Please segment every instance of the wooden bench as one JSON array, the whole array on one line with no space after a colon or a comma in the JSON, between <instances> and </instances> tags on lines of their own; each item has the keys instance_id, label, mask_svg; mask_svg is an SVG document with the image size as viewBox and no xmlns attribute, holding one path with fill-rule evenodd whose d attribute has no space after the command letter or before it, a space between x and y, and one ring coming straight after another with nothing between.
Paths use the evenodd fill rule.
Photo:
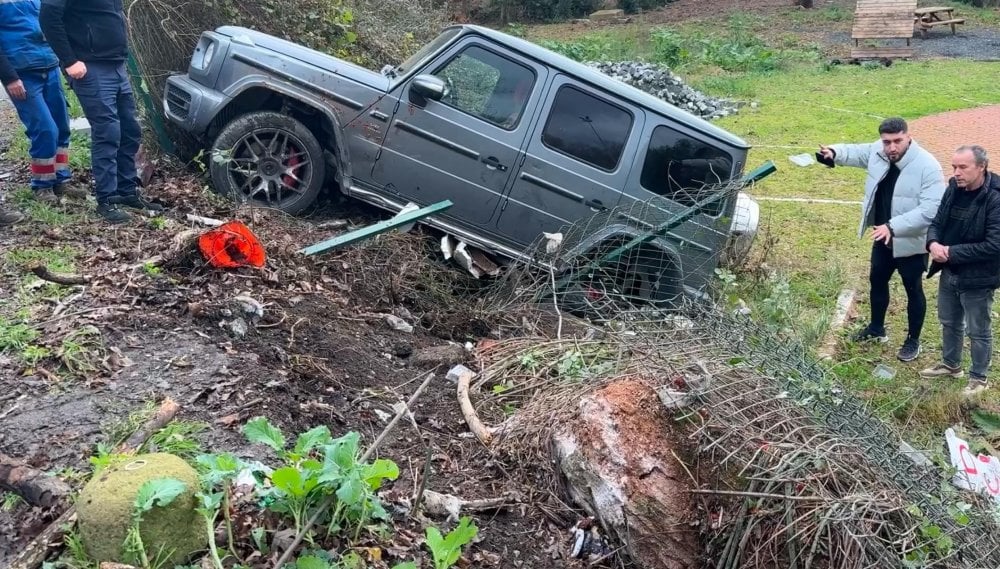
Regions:
<instances>
[{"instance_id":1,"label":"wooden bench","mask_svg":"<svg viewBox=\"0 0 1000 569\"><path fill-rule=\"evenodd\" d=\"M922 36L926 36L927 32L934 27L944 25L950 25L953 35L957 34L957 26L965 23L965 18L956 18L954 15L954 8L950 7L925 7L914 10L914 23L919 29Z\"/></svg>"},{"instance_id":2,"label":"wooden bench","mask_svg":"<svg viewBox=\"0 0 1000 569\"><path fill-rule=\"evenodd\" d=\"M910 43L914 31L914 16L916 8L916 0L858 0L851 35L853 42L851 53L851 59L891 59L910 58L914 55ZM868 41L873 40L905 40L905 46L877 46L861 45L862 40Z\"/></svg>"}]
</instances>

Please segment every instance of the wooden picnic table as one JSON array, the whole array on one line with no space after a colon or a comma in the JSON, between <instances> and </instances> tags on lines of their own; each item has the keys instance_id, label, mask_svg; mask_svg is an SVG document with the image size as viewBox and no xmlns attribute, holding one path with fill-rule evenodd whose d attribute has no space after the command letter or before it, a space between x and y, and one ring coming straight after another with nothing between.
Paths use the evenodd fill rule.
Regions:
<instances>
[{"instance_id":1,"label":"wooden picnic table","mask_svg":"<svg viewBox=\"0 0 1000 569\"><path fill-rule=\"evenodd\" d=\"M956 26L959 24L964 24L965 20L954 16L955 8L951 7L935 6L937 7L928 7L918 8L914 10L914 22L920 29L922 35L926 35L927 31L934 27L944 25L950 25L953 34L956 34Z\"/></svg>"}]
</instances>

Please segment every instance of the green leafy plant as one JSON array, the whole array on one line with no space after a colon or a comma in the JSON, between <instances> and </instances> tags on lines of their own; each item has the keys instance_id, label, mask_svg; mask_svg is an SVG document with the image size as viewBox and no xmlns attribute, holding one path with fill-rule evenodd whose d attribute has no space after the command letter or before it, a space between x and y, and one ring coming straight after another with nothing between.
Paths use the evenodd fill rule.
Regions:
<instances>
[{"instance_id":1,"label":"green leafy plant","mask_svg":"<svg viewBox=\"0 0 1000 569\"><path fill-rule=\"evenodd\" d=\"M161 550L155 553L151 560L141 537L140 528L144 515L156 507L164 507L169 505L186 490L186 485L182 481L172 478L160 478L147 481L141 486L134 500L132 518L123 549L126 562L147 569L158 569L164 566L172 553Z\"/></svg>"},{"instance_id":2,"label":"green leafy plant","mask_svg":"<svg viewBox=\"0 0 1000 569\"><path fill-rule=\"evenodd\" d=\"M221 564L214 538L214 530L220 507L224 517L229 552L235 556L235 543L230 514L231 508L231 491L232 481L244 466L239 459L229 453L205 454L196 457L195 462L198 469L203 488L196 496L199 504L197 511L206 521L210 533L209 543L213 561L219 569ZM254 528L261 530L261 539L263 536L263 528ZM257 547L262 553L266 553L264 549ZM215 488L221 488L220 492L215 492ZM255 535L256 540L261 540Z\"/></svg>"},{"instance_id":3,"label":"green leafy plant","mask_svg":"<svg viewBox=\"0 0 1000 569\"><path fill-rule=\"evenodd\" d=\"M432 554L435 569L447 569L453 566L461 556L462 548L473 541L479 530L469 517L463 517L456 528L444 536L436 527L427 527L426 532L426 543Z\"/></svg>"},{"instance_id":4,"label":"green leafy plant","mask_svg":"<svg viewBox=\"0 0 1000 569\"><path fill-rule=\"evenodd\" d=\"M299 435L292 447L288 450L285 435L265 418L259 417L248 422L242 431L249 441L265 445L272 449L284 463L270 474L271 486L262 494L265 507L274 512L288 515L293 519L296 531L300 531L308 515L330 496L335 496L334 509L320 521L325 521L329 534L352 527L355 540L362 529L373 519L384 520L389 517L376 494L386 480L395 480L399 474L397 464L383 458L370 463L360 463L360 436L353 432L333 440L328 427L320 426Z\"/></svg>"}]
</instances>

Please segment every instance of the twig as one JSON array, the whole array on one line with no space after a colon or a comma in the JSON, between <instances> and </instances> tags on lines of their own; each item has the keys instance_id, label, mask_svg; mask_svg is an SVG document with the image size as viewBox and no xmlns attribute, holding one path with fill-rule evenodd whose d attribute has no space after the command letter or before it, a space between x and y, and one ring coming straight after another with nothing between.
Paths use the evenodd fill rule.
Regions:
<instances>
[{"instance_id":1,"label":"twig","mask_svg":"<svg viewBox=\"0 0 1000 569\"><path fill-rule=\"evenodd\" d=\"M788 496L780 494L717 490L692 489L687 489L688 493L698 494L725 495L776 499L777 500L788 500L810 502L830 502L830 498L815 496Z\"/></svg>"},{"instance_id":2,"label":"twig","mask_svg":"<svg viewBox=\"0 0 1000 569\"><path fill-rule=\"evenodd\" d=\"M558 301L558 293L556 281L555 271L553 266L550 266L549 269L551 284L553 288L553 306L558 318L557 329L557 339L562 340L563 317Z\"/></svg>"},{"instance_id":3,"label":"twig","mask_svg":"<svg viewBox=\"0 0 1000 569\"><path fill-rule=\"evenodd\" d=\"M288 348L290 349L294 346L295 332L295 328L301 323L308 319L303 317L298 319L291 327L290 332L290 336L288 344Z\"/></svg>"},{"instance_id":4,"label":"twig","mask_svg":"<svg viewBox=\"0 0 1000 569\"><path fill-rule=\"evenodd\" d=\"M277 327L284 323L287 319L287 314L283 314L281 320L275 323L267 324L260 324L255 327L259 329L264 329Z\"/></svg>"},{"instance_id":5,"label":"twig","mask_svg":"<svg viewBox=\"0 0 1000 569\"><path fill-rule=\"evenodd\" d=\"M15 403L12 407L2 413L0 413L0 420L5 419L20 407L20 403Z\"/></svg>"},{"instance_id":6,"label":"twig","mask_svg":"<svg viewBox=\"0 0 1000 569\"><path fill-rule=\"evenodd\" d=\"M418 488L414 498L412 512L417 513L420 509L430 472L430 467L432 455L432 447L425 441L425 460Z\"/></svg>"},{"instance_id":7,"label":"twig","mask_svg":"<svg viewBox=\"0 0 1000 569\"><path fill-rule=\"evenodd\" d=\"M51 271L46 265L37 262L30 267L31 272L43 280L66 286L74 286L87 284L91 282L91 278L86 276L63 273L58 273Z\"/></svg>"},{"instance_id":8,"label":"twig","mask_svg":"<svg viewBox=\"0 0 1000 569\"><path fill-rule=\"evenodd\" d=\"M125 309L130 307L123 305L112 305L110 306L106 306L94 307L71 313L65 313L59 316L51 318L37 324L36 327L42 327L64 319L83 315L103 310L116 311Z\"/></svg>"},{"instance_id":9,"label":"twig","mask_svg":"<svg viewBox=\"0 0 1000 569\"><path fill-rule=\"evenodd\" d=\"M378 448L387 436L412 406L430 383L435 377L433 373L428 373L426 378L406 403L397 413L358 461L360 463L365 463ZM311 517L299 531L294 539L274 565L272 569L280 569L287 562L303 539L305 535L315 524L320 516L330 508L336 498L335 494L327 497L319 506Z\"/></svg>"}]
</instances>

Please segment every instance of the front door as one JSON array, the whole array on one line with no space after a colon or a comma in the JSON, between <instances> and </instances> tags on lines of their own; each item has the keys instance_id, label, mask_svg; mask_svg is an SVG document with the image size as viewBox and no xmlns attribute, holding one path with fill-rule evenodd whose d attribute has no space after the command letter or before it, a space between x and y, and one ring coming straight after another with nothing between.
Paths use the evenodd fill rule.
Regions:
<instances>
[{"instance_id":1,"label":"front door","mask_svg":"<svg viewBox=\"0 0 1000 569\"><path fill-rule=\"evenodd\" d=\"M419 204L428 205L448 198L455 205L444 214L465 224L488 229L497 209L529 128L530 116L525 110L536 106L546 75L545 67L526 62L503 49L475 37L458 44L427 65L419 73L432 74L445 81L449 89L441 101L425 101L410 92L412 79L395 91L399 102L378 159L373 167L373 179L388 190Z\"/></svg>"},{"instance_id":2,"label":"front door","mask_svg":"<svg viewBox=\"0 0 1000 569\"><path fill-rule=\"evenodd\" d=\"M618 206L639 141L635 134L641 132L644 118L642 111L601 91L580 85L563 76L556 76L553 81L543 113L528 143L523 165L517 173L498 220L498 231L525 246L540 238L543 232L554 233L563 230L567 225L584 221L597 213Z\"/></svg>"}]
</instances>

